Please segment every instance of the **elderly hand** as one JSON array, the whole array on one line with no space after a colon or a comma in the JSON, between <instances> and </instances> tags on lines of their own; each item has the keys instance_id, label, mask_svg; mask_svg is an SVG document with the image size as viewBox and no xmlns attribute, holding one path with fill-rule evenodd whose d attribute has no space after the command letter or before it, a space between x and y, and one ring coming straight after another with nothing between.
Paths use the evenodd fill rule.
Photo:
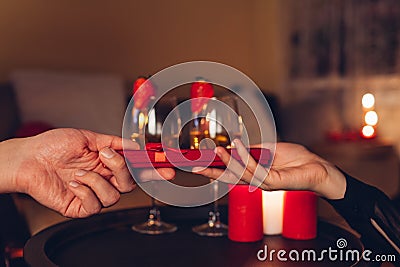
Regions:
<instances>
[{"instance_id":1,"label":"elderly hand","mask_svg":"<svg viewBox=\"0 0 400 267\"><path fill-rule=\"evenodd\" d=\"M312 153L300 145L288 143L277 143L274 157L270 171L260 165L251 157L241 141L237 139L233 141L242 161L248 164L244 165L232 158L224 148L220 147L216 147L216 153L220 157L227 167L226 171L219 169L211 168L203 169L194 167L193 172L215 179L220 179L223 181L238 181L255 184L264 190L309 190L329 199L338 199L343 198L346 188L346 181L344 175L332 164ZM267 147L266 143L263 147Z\"/></svg>"},{"instance_id":2,"label":"elderly hand","mask_svg":"<svg viewBox=\"0 0 400 267\"><path fill-rule=\"evenodd\" d=\"M86 217L100 212L101 208L110 206L116 203L120 197L120 193L128 192L134 189L136 185L128 170L123 157L115 151L122 149L122 139L119 137L100 134L85 130L69 129L56 129L33 137L9 140L2 143L0 156L4 157L3 152L10 152L6 157L12 160L7 166L13 170L9 182L0 191L24 192L30 195L40 203L59 212L63 215L69 217ZM159 169L156 175L151 175L153 179L170 179L174 177L174 169ZM132 149L138 149L138 145L132 142Z\"/></svg>"}]
</instances>

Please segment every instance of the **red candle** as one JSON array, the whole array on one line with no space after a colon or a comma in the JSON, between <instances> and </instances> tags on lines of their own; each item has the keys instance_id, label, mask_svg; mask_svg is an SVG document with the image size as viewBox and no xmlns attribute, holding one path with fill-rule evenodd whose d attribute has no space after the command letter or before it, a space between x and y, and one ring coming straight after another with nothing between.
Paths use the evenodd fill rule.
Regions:
<instances>
[{"instance_id":1,"label":"red candle","mask_svg":"<svg viewBox=\"0 0 400 267\"><path fill-rule=\"evenodd\" d=\"M317 233L317 197L314 192L304 191L288 191L285 193L284 202L283 223L282 236L287 238L303 240L312 239L316 237Z\"/></svg>"},{"instance_id":2,"label":"red candle","mask_svg":"<svg viewBox=\"0 0 400 267\"><path fill-rule=\"evenodd\" d=\"M252 242L260 240L263 238L262 201L262 193L260 189L247 185L236 185L231 187L229 194L228 205L228 221L229 225L228 230L228 238L233 241L242 242Z\"/></svg>"}]
</instances>

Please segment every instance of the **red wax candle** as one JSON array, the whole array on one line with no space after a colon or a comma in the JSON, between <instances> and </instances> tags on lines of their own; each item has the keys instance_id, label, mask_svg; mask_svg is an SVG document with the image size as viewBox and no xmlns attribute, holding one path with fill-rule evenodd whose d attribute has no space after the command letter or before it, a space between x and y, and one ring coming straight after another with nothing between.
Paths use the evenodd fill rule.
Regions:
<instances>
[{"instance_id":1,"label":"red wax candle","mask_svg":"<svg viewBox=\"0 0 400 267\"><path fill-rule=\"evenodd\" d=\"M245 185L236 185L231 187L228 200L228 238L233 241L242 242L252 242L260 240L263 238L262 201L262 193L260 189ZM253 192L248 192L250 187Z\"/></svg>"},{"instance_id":2,"label":"red wax candle","mask_svg":"<svg viewBox=\"0 0 400 267\"><path fill-rule=\"evenodd\" d=\"M285 193L284 202L283 223L282 236L287 238L303 240L312 239L316 237L317 233L317 197L314 192L304 191L288 191Z\"/></svg>"}]
</instances>

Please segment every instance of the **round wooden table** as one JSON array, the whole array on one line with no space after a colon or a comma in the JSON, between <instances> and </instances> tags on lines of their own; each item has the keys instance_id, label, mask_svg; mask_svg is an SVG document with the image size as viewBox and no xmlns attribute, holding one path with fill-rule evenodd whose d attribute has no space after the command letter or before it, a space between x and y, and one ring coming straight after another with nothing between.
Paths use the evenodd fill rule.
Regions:
<instances>
[{"instance_id":1,"label":"round wooden table","mask_svg":"<svg viewBox=\"0 0 400 267\"><path fill-rule=\"evenodd\" d=\"M330 260L326 254L323 261L314 261L304 260L296 261L290 260L288 255L291 250L303 251L313 249L319 256L323 249L338 249L336 242L340 238L344 238L347 242L345 249L356 249L362 253L363 246L358 238L343 229L323 221L318 221L318 237L313 240L303 241L286 239L280 236L264 236L263 240L251 243L240 243L231 241L226 237L201 237L191 231L192 226L206 222L210 206L192 208L160 207L163 220L177 224L179 230L174 233L159 235L144 235L132 231L130 225L141 222L147 218L149 208L142 208L111 212L98 215L85 219L78 219L65 222L46 229L32 237L27 243L24 250L25 259L32 267L61 266L108 266L155 266L171 267L182 266L266 266L330 266L366 266L362 262ZM265 249L269 252L275 249L272 260L268 258L262 261L256 255L263 256ZM279 261L276 254L280 250L285 250L287 261ZM225 223L227 216L227 206L221 206L221 213Z\"/></svg>"}]
</instances>

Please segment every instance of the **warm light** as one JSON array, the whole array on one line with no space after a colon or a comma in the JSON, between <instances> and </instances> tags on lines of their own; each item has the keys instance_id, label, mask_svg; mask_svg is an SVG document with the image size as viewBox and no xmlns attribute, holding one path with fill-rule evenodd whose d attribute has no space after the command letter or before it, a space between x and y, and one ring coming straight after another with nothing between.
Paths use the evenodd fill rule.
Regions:
<instances>
[{"instance_id":1,"label":"warm light","mask_svg":"<svg viewBox=\"0 0 400 267\"><path fill-rule=\"evenodd\" d=\"M217 126L216 114L216 110L214 109L209 113L208 113L206 118L209 123L209 132L210 138L214 139L216 138L217 130L218 130L217 128L218 124Z\"/></svg>"},{"instance_id":2,"label":"warm light","mask_svg":"<svg viewBox=\"0 0 400 267\"><path fill-rule=\"evenodd\" d=\"M368 125L367 125L362 128L362 135L367 138L369 138L374 137L375 133L375 130L372 126Z\"/></svg>"},{"instance_id":3,"label":"warm light","mask_svg":"<svg viewBox=\"0 0 400 267\"><path fill-rule=\"evenodd\" d=\"M262 191L263 219L263 231L265 235L270 235L282 234L283 215L284 195L284 191Z\"/></svg>"},{"instance_id":4,"label":"warm light","mask_svg":"<svg viewBox=\"0 0 400 267\"><path fill-rule=\"evenodd\" d=\"M368 125L375 126L377 124L378 120L378 116L376 112L374 111L368 111L365 115L365 123Z\"/></svg>"},{"instance_id":5,"label":"warm light","mask_svg":"<svg viewBox=\"0 0 400 267\"><path fill-rule=\"evenodd\" d=\"M154 135L156 135L156 116L154 108L150 110L148 114L148 128L149 134Z\"/></svg>"},{"instance_id":6,"label":"warm light","mask_svg":"<svg viewBox=\"0 0 400 267\"><path fill-rule=\"evenodd\" d=\"M365 94L364 94L362 98L362 106L367 109L372 108L374 106L375 102L375 98L373 94L369 93Z\"/></svg>"},{"instance_id":7,"label":"warm light","mask_svg":"<svg viewBox=\"0 0 400 267\"><path fill-rule=\"evenodd\" d=\"M139 129L142 130L144 128L145 122L146 119L144 114L142 112L139 114L138 125Z\"/></svg>"}]
</instances>

